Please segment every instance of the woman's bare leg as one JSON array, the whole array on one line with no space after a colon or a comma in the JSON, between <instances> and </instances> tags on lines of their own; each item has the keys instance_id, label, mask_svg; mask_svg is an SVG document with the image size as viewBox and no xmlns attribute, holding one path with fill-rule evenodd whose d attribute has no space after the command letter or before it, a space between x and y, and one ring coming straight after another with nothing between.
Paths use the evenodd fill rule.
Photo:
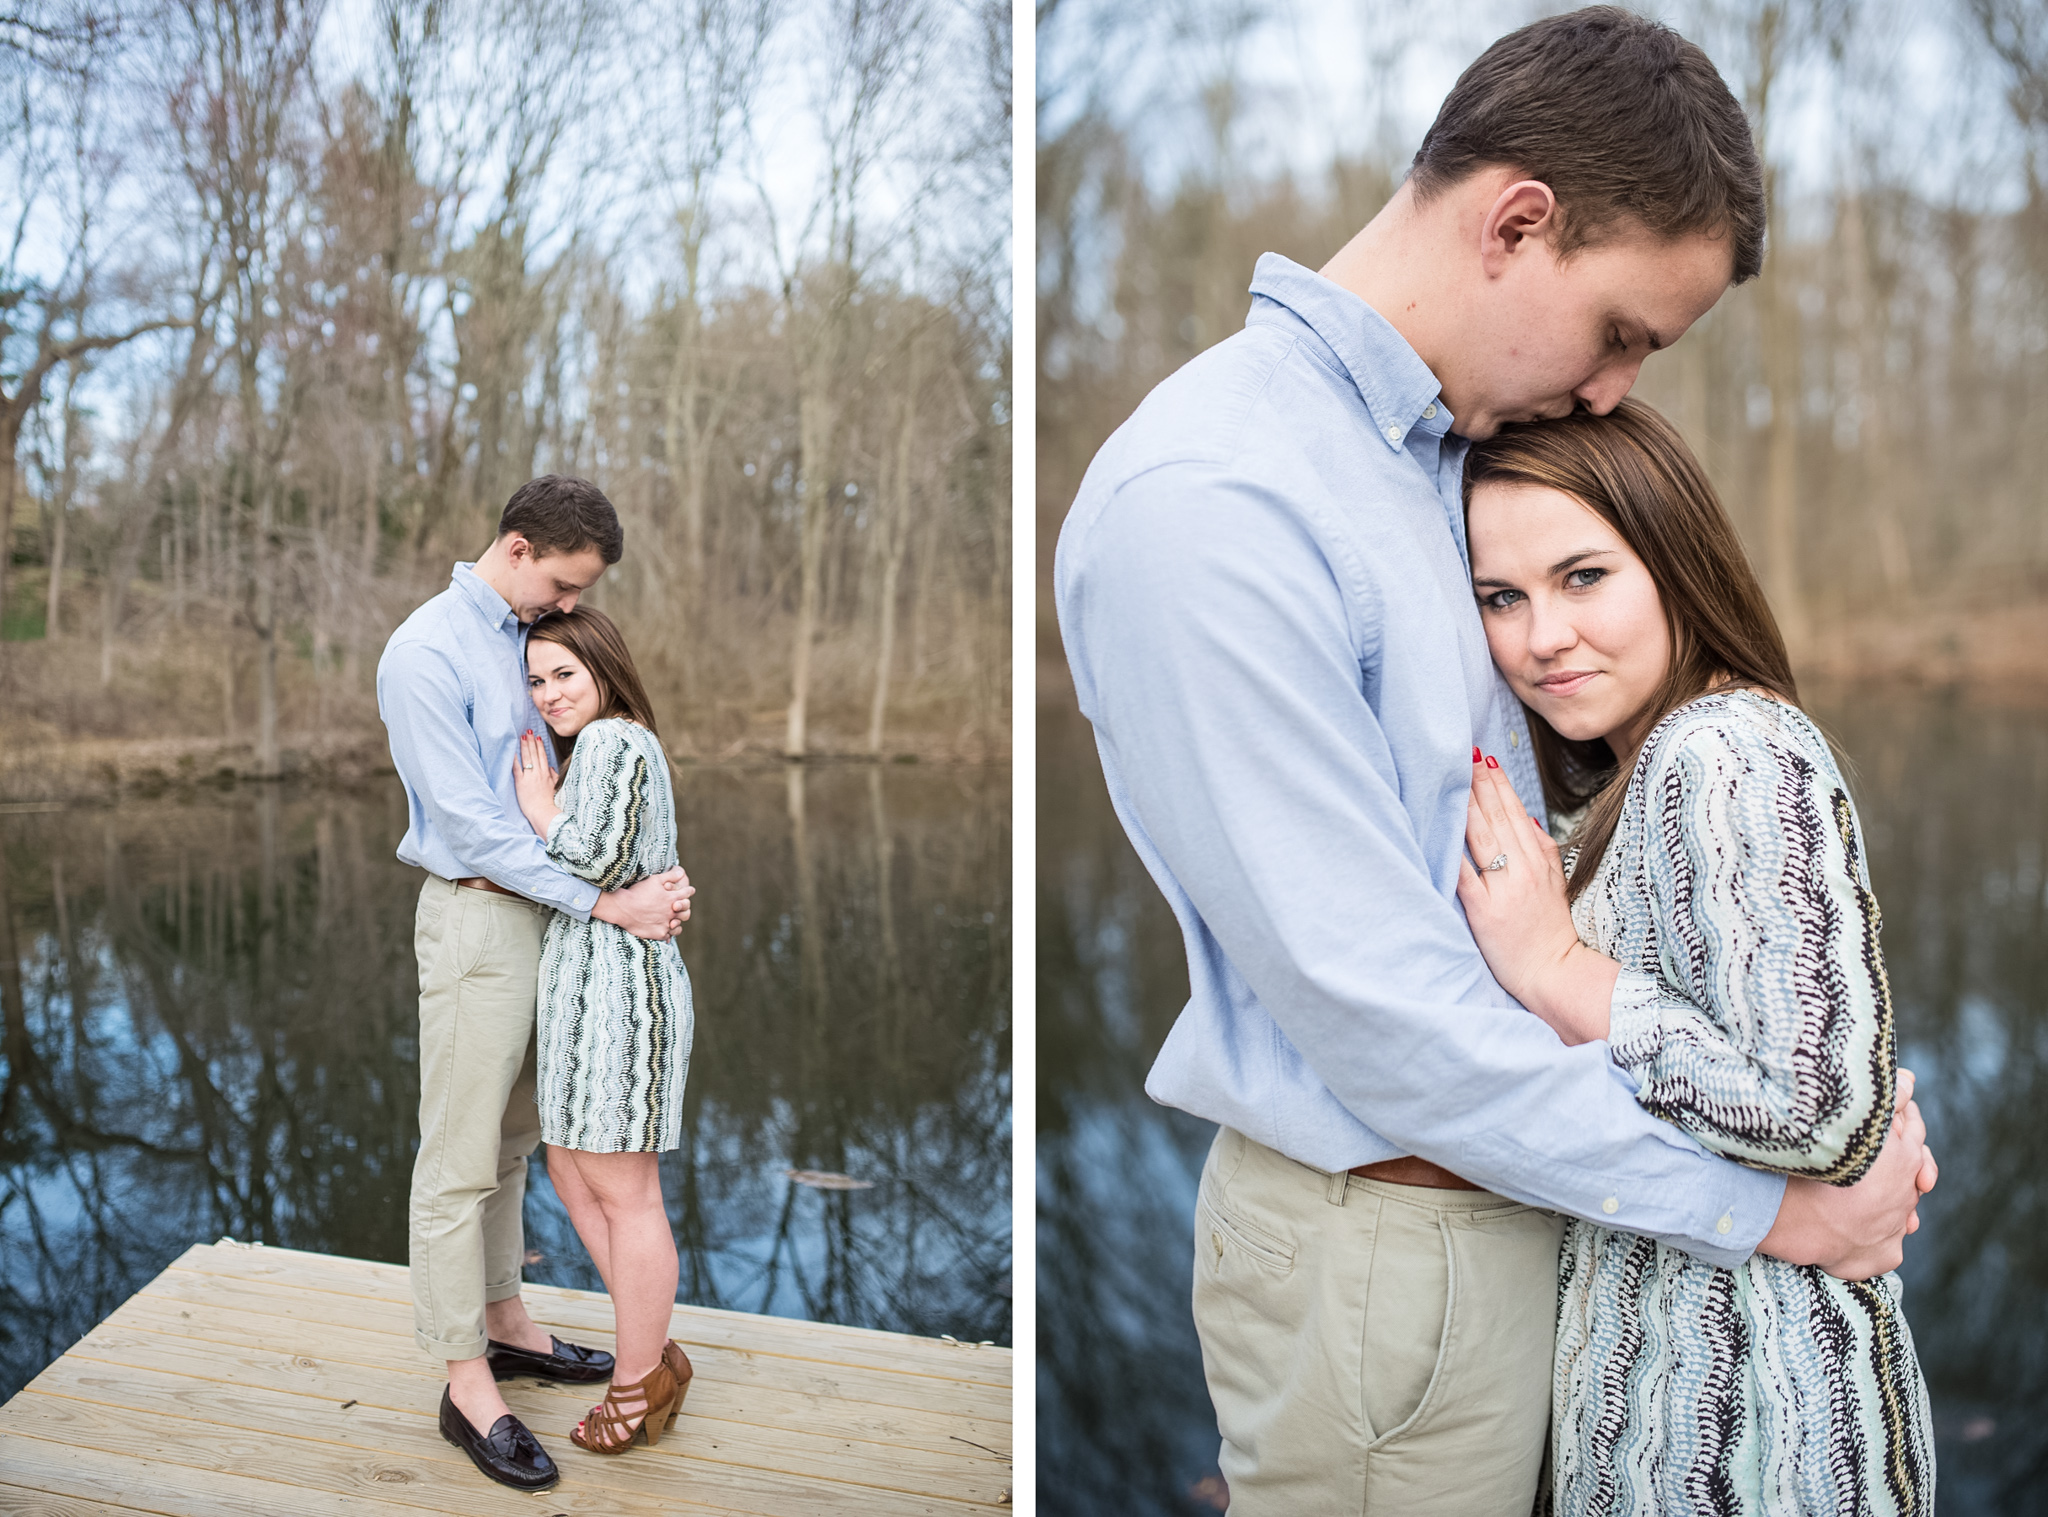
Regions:
<instances>
[{"instance_id":1,"label":"woman's bare leg","mask_svg":"<svg viewBox=\"0 0 2048 1517\"><path fill-rule=\"evenodd\" d=\"M615 1383L628 1383L641 1379L659 1363L673 1311L678 1280L678 1256L661 1192L656 1153L593 1153L577 1151L571 1157L582 1204L593 1217L590 1227L571 1209L571 1216L598 1265L613 1301L616 1322ZM558 1151L550 1149L551 1166Z\"/></svg>"},{"instance_id":2,"label":"woman's bare leg","mask_svg":"<svg viewBox=\"0 0 2048 1517\"><path fill-rule=\"evenodd\" d=\"M549 1179L609 1291L610 1285L610 1247L609 1224L585 1182L577 1165L578 1152L549 1144L546 1151Z\"/></svg>"}]
</instances>

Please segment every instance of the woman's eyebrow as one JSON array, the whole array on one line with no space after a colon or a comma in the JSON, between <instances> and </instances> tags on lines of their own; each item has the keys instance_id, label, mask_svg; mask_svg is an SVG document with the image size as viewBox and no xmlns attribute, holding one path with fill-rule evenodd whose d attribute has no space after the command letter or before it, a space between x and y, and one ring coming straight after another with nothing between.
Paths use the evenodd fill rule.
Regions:
<instances>
[{"instance_id":1,"label":"woman's eyebrow","mask_svg":"<svg viewBox=\"0 0 2048 1517\"><path fill-rule=\"evenodd\" d=\"M1593 557L1610 555L1616 550L1605 548L1590 548L1580 550L1551 566L1546 572L1546 577L1564 573L1584 560Z\"/></svg>"},{"instance_id":2,"label":"woman's eyebrow","mask_svg":"<svg viewBox=\"0 0 2048 1517\"><path fill-rule=\"evenodd\" d=\"M1476 577L1471 581L1475 588L1481 586L1494 586L1502 588L1515 588L1509 581L1488 577Z\"/></svg>"}]
</instances>

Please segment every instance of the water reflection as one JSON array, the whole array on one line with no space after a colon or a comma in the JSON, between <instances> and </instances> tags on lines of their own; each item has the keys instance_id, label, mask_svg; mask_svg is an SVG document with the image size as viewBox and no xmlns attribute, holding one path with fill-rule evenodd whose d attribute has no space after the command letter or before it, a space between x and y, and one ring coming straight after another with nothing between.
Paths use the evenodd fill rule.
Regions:
<instances>
[{"instance_id":1,"label":"water reflection","mask_svg":"<svg viewBox=\"0 0 2048 1517\"><path fill-rule=\"evenodd\" d=\"M1852 759L1900 1022L1903 1057L1915 1070L1944 1177L1907 1252L1908 1311L1934 1396L1943 1517L2028 1517L2048 1511L2048 1200L2038 1177L2048 1168L2048 713L1941 696L1864 691L1819 692L1815 713ZM1173 918L1124 840L1105 798L1087 724L1066 707L1039 711L1039 1497L1047 1516L1213 1513L1224 1500L1215 1476L1216 1437L1187 1306L1194 1192L1211 1128L1144 1100L1142 1077L1187 993L1182 945Z\"/></svg>"},{"instance_id":2,"label":"water reflection","mask_svg":"<svg viewBox=\"0 0 2048 1517\"><path fill-rule=\"evenodd\" d=\"M403 1262L406 1193L417 1134L416 975L410 940L419 875L391 857L406 820L402 795L388 781L348 795L280 787L187 793L114 808L0 812L0 1393L3 1400L191 1243L226 1236ZM699 1009L682 1149L662 1166L682 1253L682 1298L698 1303L1002 1343L1009 1340L1009 813L1006 769L686 769L678 794L683 856L701 890L684 946ZM557 1201L537 1171L527 1205L531 1280L601 1288ZM849 1172L874 1187L824 1193L789 1183L789 1168Z\"/></svg>"}]
</instances>

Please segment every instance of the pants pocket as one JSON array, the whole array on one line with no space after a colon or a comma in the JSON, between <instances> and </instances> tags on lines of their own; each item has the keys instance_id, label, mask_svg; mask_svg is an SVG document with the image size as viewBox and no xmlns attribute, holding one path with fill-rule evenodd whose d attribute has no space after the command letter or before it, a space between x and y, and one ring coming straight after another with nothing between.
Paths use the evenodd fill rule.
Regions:
<instances>
[{"instance_id":1,"label":"pants pocket","mask_svg":"<svg viewBox=\"0 0 2048 1517\"><path fill-rule=\"evenodd\" d=\"M483 964L491 948L498 911L485 901L464 901L459 894L451 901L444 936L449 942L449 951L443 956L446 966L456 979L466 979L474 975Z\"/></svg>"},{"instance_id":2,"label":"pants pocket","mask_svg":"<svg viewBox=\"0 0 2048 1517\"><path fill-rule=\"evenodd\" d=\"M1362 1355L1365 1417L1376 1444L1412 1431L1427 1413L1430 1388L1439 1375L1448 1338L1448 1322L1454 1306L1455 1282L1448 1240L1440 1220L1426 1211L1388 1204L1383 1209L1366 1292Z\"/></svg>"},{"instance_id":3,"label":"pants pocket","mask_svg":"<svg viewBox=\"0 0 2048 1517\"><path fill-rule=\"evenodd\" d=\"M1198 1195L1198 1257L1212 1273L1221 1274L1233 1256L1248 1267L1285 1276L1294 1268L1295 1245L1237 1215L1209 1191Z\"/></svg>"}]
</instances>

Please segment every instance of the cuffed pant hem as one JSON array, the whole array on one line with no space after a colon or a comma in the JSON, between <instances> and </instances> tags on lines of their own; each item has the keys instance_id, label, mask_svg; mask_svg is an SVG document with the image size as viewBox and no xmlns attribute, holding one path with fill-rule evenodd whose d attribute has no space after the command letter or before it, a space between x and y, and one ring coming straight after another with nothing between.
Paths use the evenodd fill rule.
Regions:
<instances>
[{"instance_id":1,"label":"cuffed pant hem","mask_svg":"<svg viewBox=\"0 0 2048 1517\"><path fill-rule=\"evenodd\" d=\"M483 1297L486 1304L511 1299L519 1296L523 1288L523 1280L516 1278L510 1282L500 1285L486 1285Z\"/></svg>"},{"instance_id":2,"label":"cuffed pant hem","mask_svg":"<svg viewBox=\"0 0 2048 1517\"><path fill-rule=\"evenodd\" d=\"M485 1335L462 1341L432 1339L425 1334L416 1331L415 1340L418 1346L432 1358L444 1361L466 1361L480 1358L485 1354L489 1340Z\"/></svg>"}]
</instances>

